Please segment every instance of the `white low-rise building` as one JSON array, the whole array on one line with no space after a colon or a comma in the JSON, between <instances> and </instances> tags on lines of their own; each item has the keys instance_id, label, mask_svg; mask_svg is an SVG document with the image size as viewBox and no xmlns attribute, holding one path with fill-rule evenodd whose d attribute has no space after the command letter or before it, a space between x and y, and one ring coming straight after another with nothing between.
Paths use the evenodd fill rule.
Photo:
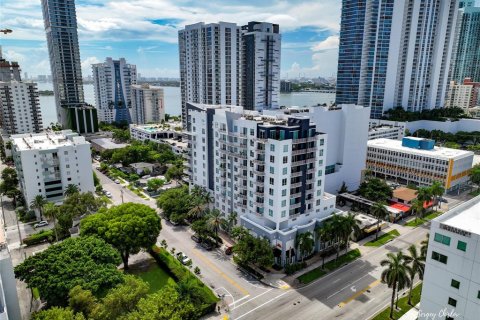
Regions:
<instances>
[{"instance_id":1,"label":"white low-rise building","mask_svg":"<svg viewBox=\"0 0 480 320\"><path fill-rule=\"evenodd\" d=\"M474 153L469 151L439 147L434 146L435 141L426 139L410 137L405 137L401 140L383 139L368 140L368 148L366 166L374 175L392 179L404 184L413 183L422 186L429 186L435 181L442 182L446 190L450 191L458 189L463 184L467 183L469 179L468 175L472 166Z\"/></svg>"},{"instance_id":2,"label":"white low-rise building","mask_svg":"<svg viewBox=\"0 0 480 320\"><path fill-rule=\"evenodd\" d=\"M211 192L215 200L215 207L227 216L232 212L237 212L241 224L258 236L266 237L277 250L276 263L282 264L296 262L295 239L297 234L305 232L313 232L315 227L333 214L340 212L335 207L335 196L324 192L328 136L320 130L310 116L280 112L273 114L263 114L257 111L248 111L238 106L219 106L187 103L188 113L188 126L191 149L190 167L192 184L204 187Z\"/></svg>"},{"instance_id":3,"label":"white low-rise building","mask_svg":"<svg viewBox=\"0 0 480 320\"><path fill-rule=\"evenodd\" d=\"M370 125L368 135L368 140L372 140L382 138L392 139L397 140L401 140L404 136L404 130L405 129L400 126L390 125Z\"/></svg>"},{"instance_id":4,"label":"white low-rise building","mask_svg":"<svg viewBox=\"0 0 480 320\"><path fill-rule=\"evenodd\" d=\"M458 206L435 219L431 222L429 242L421 298L420 309L418 320L446 319L465 320L478 320L480 312L480 196Z\"/></svg>"},{"instance_id":5,"label":"white low-rise building","mask_svg":"<svg viewBox=\"0 0 480 320\"><path fill-rule=\"evenodd\" d=\"M150 124L144 125L130 124L130 135L132 139L142 141L147 141L147 140L170 145L173 152L180 155L185 155L188 151L188 139L187 134L183 130L181 122L168 122L160 124Z\"/></svg>"},{"instance_id":6,"label":"white low-rise building","mask_svg":"<svg viewBox=\"0 0 480 320\"><path fill-rule=\"evenodd\" d=\"M12 145L12 153L18 175L20 186L28 206L37 195L42 195L47 201L58 202L63 201L65 189L71 184L77 185L81 192L93 192L94 188L90 144L85 138L70 130L66 130L59 132L47 131L43 133L14 135L11 137Z\"/></svg>"}]
</instances>

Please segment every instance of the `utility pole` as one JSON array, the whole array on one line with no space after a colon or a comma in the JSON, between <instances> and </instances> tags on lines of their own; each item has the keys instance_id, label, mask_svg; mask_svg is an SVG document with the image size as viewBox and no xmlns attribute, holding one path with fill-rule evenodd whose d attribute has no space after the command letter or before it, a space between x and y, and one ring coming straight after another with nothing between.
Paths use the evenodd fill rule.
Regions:
<instances>
[{"instance_id":1,"label":"utility pole","mask_svg":"<svg viewBox=\"0 0 480 320\"><path fill-rule=\"evenodd\" d=\"M123 194L124 194L123 187L120 189L121 193L122 205L124 203L124 199Z\"/></svg>"}]
</instances>

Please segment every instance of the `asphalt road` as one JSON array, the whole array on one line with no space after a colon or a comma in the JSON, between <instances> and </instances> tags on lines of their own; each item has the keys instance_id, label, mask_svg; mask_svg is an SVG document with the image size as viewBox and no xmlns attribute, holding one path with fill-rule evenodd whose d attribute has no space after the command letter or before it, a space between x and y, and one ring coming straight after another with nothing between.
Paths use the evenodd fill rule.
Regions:
<instances>
[{"instance_id":1,"label":"asphalt road","mask_svg":"<svg viewBox=\"0 0 480 320\"><path fill-rule=\"evenodd\" d=\"M297 290L279 291L273 291L232 311L231 319L269 319L273 320L288 319L337 319L354 320L369 319L377 312L387 306L392 292L379 280L382 270L380 263L388 252L395 252L405 249L412 244L417 244L424 239L428 231L427 227L419 227L400 237L386 245L370 252L358 260L339 269L304 287Z\"/></svg>"}]
</instances>

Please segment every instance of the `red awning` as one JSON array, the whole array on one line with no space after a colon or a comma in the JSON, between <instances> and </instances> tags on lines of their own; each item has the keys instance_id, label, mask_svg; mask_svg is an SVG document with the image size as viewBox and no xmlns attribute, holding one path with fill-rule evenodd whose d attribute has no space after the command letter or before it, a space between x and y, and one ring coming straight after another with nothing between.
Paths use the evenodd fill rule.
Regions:
<instances>
[{"instance_id":1,"label":"red awning","mask_svg":"<svg viewBox=\"0 0 480 320\"><path fill-rule=\"evenodd\" d=\"M433 206L434 202L435 201L429 201L431 202L426 203L428 202L424 202L423 207L426 209Z\"/></svg>"},{"instance_id":2,"label":"red awning","mask_svg":"<svg viewBox=\"0 0 480 320\"><path fill-rule=\"evenodd\" d=\"M395 204L391 204L390 207L401 211L404 212L406 212L410 210L410 207L404 204L398 203L393 203Z\"/></svg>"}]
</instances>

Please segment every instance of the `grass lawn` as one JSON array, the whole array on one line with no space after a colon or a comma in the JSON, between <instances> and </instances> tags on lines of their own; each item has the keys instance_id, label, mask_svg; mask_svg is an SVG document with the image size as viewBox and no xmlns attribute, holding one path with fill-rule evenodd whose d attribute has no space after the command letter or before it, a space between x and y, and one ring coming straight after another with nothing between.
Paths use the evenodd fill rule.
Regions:
<instances>
[{"instance_id":1,"label":"grass lawn","mask_svg":"<svg viewBox=\"0 0 480 320\"><path fill-rule=\"evenodd\" d=\"M39 291L38 288L34 287L36 288L32 288L32 294L34 298L34 299L38 300L40 297Z\"/></svg>"},{"instance_id":2,"label":"grass lawn","mask_svg":"<svg viewBox=\"0 0 480 320\"><path fill-rule=\"evenodd\" d=\"M337 261L333 260L326 263L323 268L321 266L306 273L302 275L297 278L302 284L307 284L323 276L329 272L334 270L338 268L346 263L353 261L357 259L361 256L359 249L354 250L350 251L346 254L338 257Z\"/></svg>"},{"instance_id":3,"label":"grass lawn","mask_svg":"<svg viewBox=\"0 0 480 320\"><path fill-rule=\"evenodd\" d=\"M149 284L150 288L149 293L152 293L158 291L167 284L175 284L174 279L170 277L168 273L158 266L158 264L153 260L146 265L134 266L133 265L129 273L136 275Z\"/></svg>"},{"instance_id":4,"label":"grass lawn","mask_svg":"<svg viewBox=\"0 0 480 320\"><path fill-rule=\"evenodd\" d=\"M373 240L368 242L364 244L365 246L374 247L379 247L387 243L395 238L401 234L395 229L394 229L380 236L379 236L377 240Z\"/></svg>"},{"instance_id":5,"label":"grass lawn","mask_svg":"<svg viewBox=\"0 0 480 320\"><path fill-rule=\"evenodd\" d=\"M422 218L415 219L415 218L405 224L405 226L410 227L416 227L420 225L437 217L443 213L436 211L432 211L432 212L428 214Z\"/></svg>"},{"instance_id":6,"label":"grass lawn","mask_svg":"<svg viewBox=\"0 0 480 320\"><path fill-rule=\"evenodd\" d=\"M394 311L394 319L398 319L413 307L408 304L408 291L405 296L399 299L398 304L399 309ZM422 284L418 284L412 291L412 303L414 306L420 302L421 291L422 289ZM370 320L390 320L390 307L388 307L374 317Z\"/></svg>"}]
</instances>

